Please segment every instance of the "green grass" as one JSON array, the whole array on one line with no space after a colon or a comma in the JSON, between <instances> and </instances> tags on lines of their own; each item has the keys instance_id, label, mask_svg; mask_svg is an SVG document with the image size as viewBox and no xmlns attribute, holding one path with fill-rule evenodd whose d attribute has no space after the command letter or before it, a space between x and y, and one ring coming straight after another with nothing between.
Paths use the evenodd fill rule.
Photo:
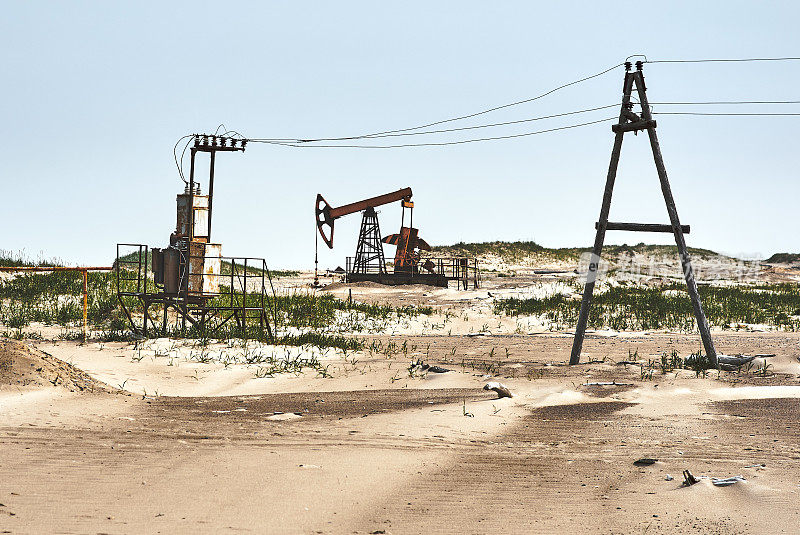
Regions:
<instances>
[{"instance_id":1,"label":"green grass","mask_svg":"<svg viewBox=\"0 0 800 535\"><path fill-rule=\"evenodd\" d=\"M421 314L430 315L434 310L430 307L394 307L387 305L373 304L345 301L328 294L294 293L295 294L277 296L277 308L285 317L287 325L294 327L326 328L336 321L336 311L355 312L363 314L365 318L379 320L388 320L397 316L408 316L412 317Z\"/></svg>"},{"instance_id":2,"label":"green grass","mask_svg":"<svg viewBox=\"0 0 800 535\"><path fill-rule=\"evenodd\" d=\"M270 270L271 275L275 278L292 277L298 276L300 273L300 271L294 270Z\"/></svg>"},{"instance_id":3,"label":"green grass","mask_svg":"<svg viewBox=\"0 0 800 535\"><path fill-rule=\"evenodd\" d=\"M354 351L363 349L364 345L364 341L360 339L338 335L332 335L314 332L309 332L298 335L284 335L277 342L278 345L299 346L309 345L322 348L328 348L326 347L341 349L347 351Z\"/></svg>"},{"instance_id":4,"label":"green grass","mask_svg":"<svg viewBox=\"0 0 800 535\"><path fill-rule=\"evenodd\" d=\"M394 307L387 305L349 302L327 295L295 293L273 296L268 294L266 302L270 324L281 345L302 345L309 344L348 350L361 348L359 340L330 333L354 330L379 330L393 319L434 313L431 307ZM82 272L62 272L19 274L0 283L0 323L23 334L21 329L34 322L59 325L69 328L79 325L82 320ZM116 272L89 272L88 277L88 318L91 329L104 331L103 340L131 340L130 328L116 297ZM224 339L244 337L262 339L264 334L257 318L249 318L242 329L231 322L214 332L214 338ZM149 327L149 335L202 339L208 338L209 333L201 332L190 324L184 329L170 325L164 333L160 328L160 311L150 309L157 322ZM223 293L209 302L212 307L240 303L244 298L249 306L261 307L261 294L232 292L223 286ZM137 298L126 297L126 305L135 314L141 314L141 303ZM23 258L7 256L6 259L28 264L33 262ZM151 278L149 286L150 291L156 290ZM134 284L123 280L122 287ZM135 253L127 259L135 259Z\"/></svg>"},{"instance_id":5,"label":"green grass","mask_svg":"<svg viewBox=\"0 0 800 535\"><path fill-rule=\"evenodd\" d=\"M777 253L772 255L772 256L765 260L765 262L770 263L791 263L800 262L800 253Z\"/></svg>"},{"instance_id":6,"label":"green grass","mask_svg":"<svg viewBox=\"0 0 800 535\"><path fill-rule=\"evenodd\" d=\"M260 266L252 265L247 265L247 271L248 275L259 276L263 274L270 276L273 278L292 277L300 275L300 271L294 270L278 270L268 269L268 271L263 270ZM232 262L223 260L220 269L221 275L230 275L233 268ZM139 253L135 251L119 257L122 262L133 262L137 261ZM152 249L148 249L147 260L143 263L150 268L152 260ZM244 266L242 263L237 261L236 266L236 274L243 274ZM128 269L135 269L135 265L127 264ZM0 264L1 265L16 265L14 264ZM0 262L3 260L0 257Z\"/></svg>"},{"instance_id":7,"label":"green grass","mask_svg":"<svg viewBox=\"0 0 800 535\"><path fill-rule=\"evenodd\" d=\"M594 295L588 323L591 328L610 328L618 330L677 329L691 331L696 328L693 310L684 285L678 283L654 288L619 286ZM707 285L698 286L705 313L710 324L725 327L738 323L764 324L792 331L800 330L800 286L795 284L777 284L746 287L719 287ZM543 298L520 299L512 298L495 301L495 312L511 315L541 315L557 327L569 328L576 325L581 301L559 294ZM664 293L670 289L677 292Z\"/></svg>"},{"instance_id":8,"label":"green grass","mask_svg":"<svg viewBox=\"0 0 800 535\"><path fill-rule=\"evenodd\" d=\"M50 267L63 265L62 261L55 259L46 259L42 257L36 259L32 259L23 252L16 252L0 249L0 266L13 267L30 267L43 266Z\"/></svg>"},{"instance_id":9,"label":"green grass","mask_svg":"<svg viewBox=\"0 0 800 535\"><path fill-rule=\"evenodd\" d=\"M532 241L518 241L514 242L499 241L477 243L468 243L460 242L450 246L434 246L431 254L438 255L465 256L477 256L496 255L507 261L521 260L532 256L564 261L577 261L583 253L591 252L591 248L546 248ZM608 245L604 247L604 255L613 256L624 254L636 254L654 256L677 256L677 247L670 245L656 245L640 243L635 245ZM695 258L705 258L721 256L710 250L698 248L689 248L689 253Z\"/></svg>"},{"instance_id":10,"label":"green grass","mask_svg":"<svg viewBox=\"0 0 800 535\"><path fill-rule=\"evenodd\" d=\"M82 321L83 313L83 291L82 272L60 272L21 274L0 283L0 319L4 324L18 328L34 322L67 326L74 322ZM118 305L116 294L114 273L90 272L87 277L88 289L88 320L95 325L103 325L113 319Z\"/></svg>"},{"instance_id":11,"label":"green grass","mask_svg":"<svg viewBox=\"0 0 800 535\"><path fill-rule=\"evenodd\" d=\"M568 260L578 260L581 251L575 248L557 249L548 249L532 241L519 241L515 242L497 241L478 243L468 243L460 242L450 246L434 246L431 251L433 255L462 256L478 256L495 255L508 260L520 260L528 257L545 255Z\"/></svg>"}]
</instances>

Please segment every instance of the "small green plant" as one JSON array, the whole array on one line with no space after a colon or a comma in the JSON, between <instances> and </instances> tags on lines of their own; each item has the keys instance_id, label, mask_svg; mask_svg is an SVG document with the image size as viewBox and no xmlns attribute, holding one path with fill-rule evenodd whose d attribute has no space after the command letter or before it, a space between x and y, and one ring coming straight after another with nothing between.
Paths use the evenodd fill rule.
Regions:
<instances>
[{"instance_id":1,"label":"small green plant","mask_svg":"<svg viewBox=\"0 0 800 535\"><path fill-rule=\"evenodd\" d=\"M683 367L694 371L697 377L706 377L709 369L716 369L711 359L700 351L696 353L693 353L683 361Z\"/></svg>"},{"instance_id":2,"label":"small green plant","mask_svg":"<svg viewBox=\"0 0 800 535\"><path fill-rule=\"evenodd\" d=\"M674 348L670 354L668 354L665 352L662 353L659 366L661 374L664 375L673 371L678 368L682 368L682 360Z\"/></svg>"},{"instance_id":3,"label":"small green plant","mask_svg":"<svg viewBox=\"0 0 800 535\"><path fill-rule=\"evenodd\" d=\"M642 366L640 369L640 380L645 381L651 381L652 379L653 373L653 369L652 367L648 367Z\"/></svg>"},{"instance_id":4,"label":"small green plant","mask_svg":"<svg viewBox=\"0 0 800 535\"><path fill-rule=\"evenodd\" d=\"M529 381L540 378L544 375L544 372L536 369L537 368L531 368L526 372L526 376Z\"/></svg>"}]
</instances>

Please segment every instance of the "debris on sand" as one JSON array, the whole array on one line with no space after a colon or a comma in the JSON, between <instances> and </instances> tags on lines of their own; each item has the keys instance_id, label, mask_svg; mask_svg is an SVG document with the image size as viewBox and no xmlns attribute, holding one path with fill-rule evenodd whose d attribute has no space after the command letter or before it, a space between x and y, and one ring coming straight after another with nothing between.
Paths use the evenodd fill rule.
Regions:
<instances>
[{"instance_id":1,"label":"debris on sand","mask_svg":"<svg viewBox=\"0 0 800 535\"><path fill-rule=\"evenodd\" d=\"M671 481L674 480L674 477L669 474L668 473L665 477L666 482L667 481Z\"/></svg>"},{"instance_id":2,"label":"debris on sand","mask_svg":"<svg viewBox=\"0 0 800 535\"><path fill-rule=\"evenodd\" d=\"M411 365L411 369L417 369L424 372L437 373L446 373L452 371L452 370L435 365L430 365L423 362L420 358Z\"/></svg>"},{"instance_id":3,"label":"debris on sand","mask_svg":"<svg viewBox=\"0 0 800 535\"><path fill-rule=\"evenodd\" d=\"M732 356L719 354L717 357L720 369L727 371L735 371L742 366L752 361L757 357L753 356L748 356L742 355Z\"/></svg>"},{"instance_id":4,"label":"debris on sand","mask_svg":"<svg viewBox=\"0 0 800 535\"><path fill-rule=\"evenodd\" d=\"M268 420L279 421L291 420L301 418L303 414L293 413L287 413L277 412L265 418Z\"/></svg>"},{"instance_id":5,"label":"debris on sand","mask_svg":"<svg viewBox=\"0 0 800 535\"><path fill-rule=\"evenodd\" d=\"M498 399L501 398L508 397L510 398L514 396L509 389L503 384L498 382L490 382L483 386L483 390L490 390L495 391L498 395Z\"/></svg>"},{"instance_id":6,"label":"debris on sand","mask_svg":"<svg viewBox=\"0 0 800 535\"><path fill-rule=\"evenodd\" d=\"M632 463L636 466L650 466L656 463L659 460L652 458L641 458Z\"/></svg>"},{"instance_id":7,"label":"debris on sand","mask_svg":"<svg viewBox=\"0 0 800 535\"><path fill-rule=\"evenodd\" d=\"M719 487L729 486L737 483L747 481L744 477L740 475L727 478L711 478L712 484Z\"/></svg>"},{"instance_id":8,"label":"debris on sand","mask_svg":"<svg viewBox=\"0 0 800 535\"><path fill-rule=\"evenodd\" d=\"M698 479L693 476L689 470L684 470L683 473L684 479L683 486L691 486L697 483L698 483Z\"/></svg>"}]
</instances>

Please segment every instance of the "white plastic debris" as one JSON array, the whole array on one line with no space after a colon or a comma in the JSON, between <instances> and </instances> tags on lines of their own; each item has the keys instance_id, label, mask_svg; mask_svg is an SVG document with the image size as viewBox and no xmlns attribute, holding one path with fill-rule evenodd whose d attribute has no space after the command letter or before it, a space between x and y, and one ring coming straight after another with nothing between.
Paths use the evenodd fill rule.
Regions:
<instances>
[{"instance_id":1,"label":"white plastic debris","mask_svg":"<svg viewBox=\"0 0 800 535\"><path fill-rule=\"evenodd\" d=\"M747 481L744 477L740 475L727 478L711 478L712 484L720 487L729 486L737 483Z\"/></svg>"}]
</instances>

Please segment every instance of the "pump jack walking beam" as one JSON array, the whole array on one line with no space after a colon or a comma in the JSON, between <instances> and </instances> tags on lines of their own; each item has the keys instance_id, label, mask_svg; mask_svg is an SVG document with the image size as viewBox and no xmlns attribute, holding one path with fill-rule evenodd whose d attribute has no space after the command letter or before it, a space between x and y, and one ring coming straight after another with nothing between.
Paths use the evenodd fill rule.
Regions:
<instances>
[{"instance_id":1,"label":"pump jack walking beam","mask_svg":"<svg viewBox=\"0 0 800 535\"><path fill-rule=\"evenodd\" d=\"M331 207L321 194L317 195L315 210L318 231L326 244L329 248L333 249L333 238L334 224L335 220L343 216L373 208L401 200L408 202L412 199L412 189L408 187L397 191L348 204L340 207ZM326 235L324 227L328 226L328 235Z\"/></svg>"},{"instance_id":2,"label":"pump jack walking beam","mask_svg":"<svg viewBox=\"0 0 800 535\"><path fill-rule=\"evenodd\" d=\"M636 61L636 72L630 72L631 63L627 62L623 88L623 95L619 120L618 124L611 126L615 136L599 220L596 226L597 232L590 260L570 361L570 366L579 363L591 301L605 237L606 230L666 231L674 234L689 294L705 351L712 364L716 366L717 357L706 318L704 314L684 236L689 230L688 226L681 226L656 133L656 122L652 117L647 98L641 61ZM623 223L609 223L608 218L624 133L639 130L647 131L662 191L670 219L670 225ZM631 94L635 85L642 109L640 117L632 111Z\"/></svg>"}]
</instances>

